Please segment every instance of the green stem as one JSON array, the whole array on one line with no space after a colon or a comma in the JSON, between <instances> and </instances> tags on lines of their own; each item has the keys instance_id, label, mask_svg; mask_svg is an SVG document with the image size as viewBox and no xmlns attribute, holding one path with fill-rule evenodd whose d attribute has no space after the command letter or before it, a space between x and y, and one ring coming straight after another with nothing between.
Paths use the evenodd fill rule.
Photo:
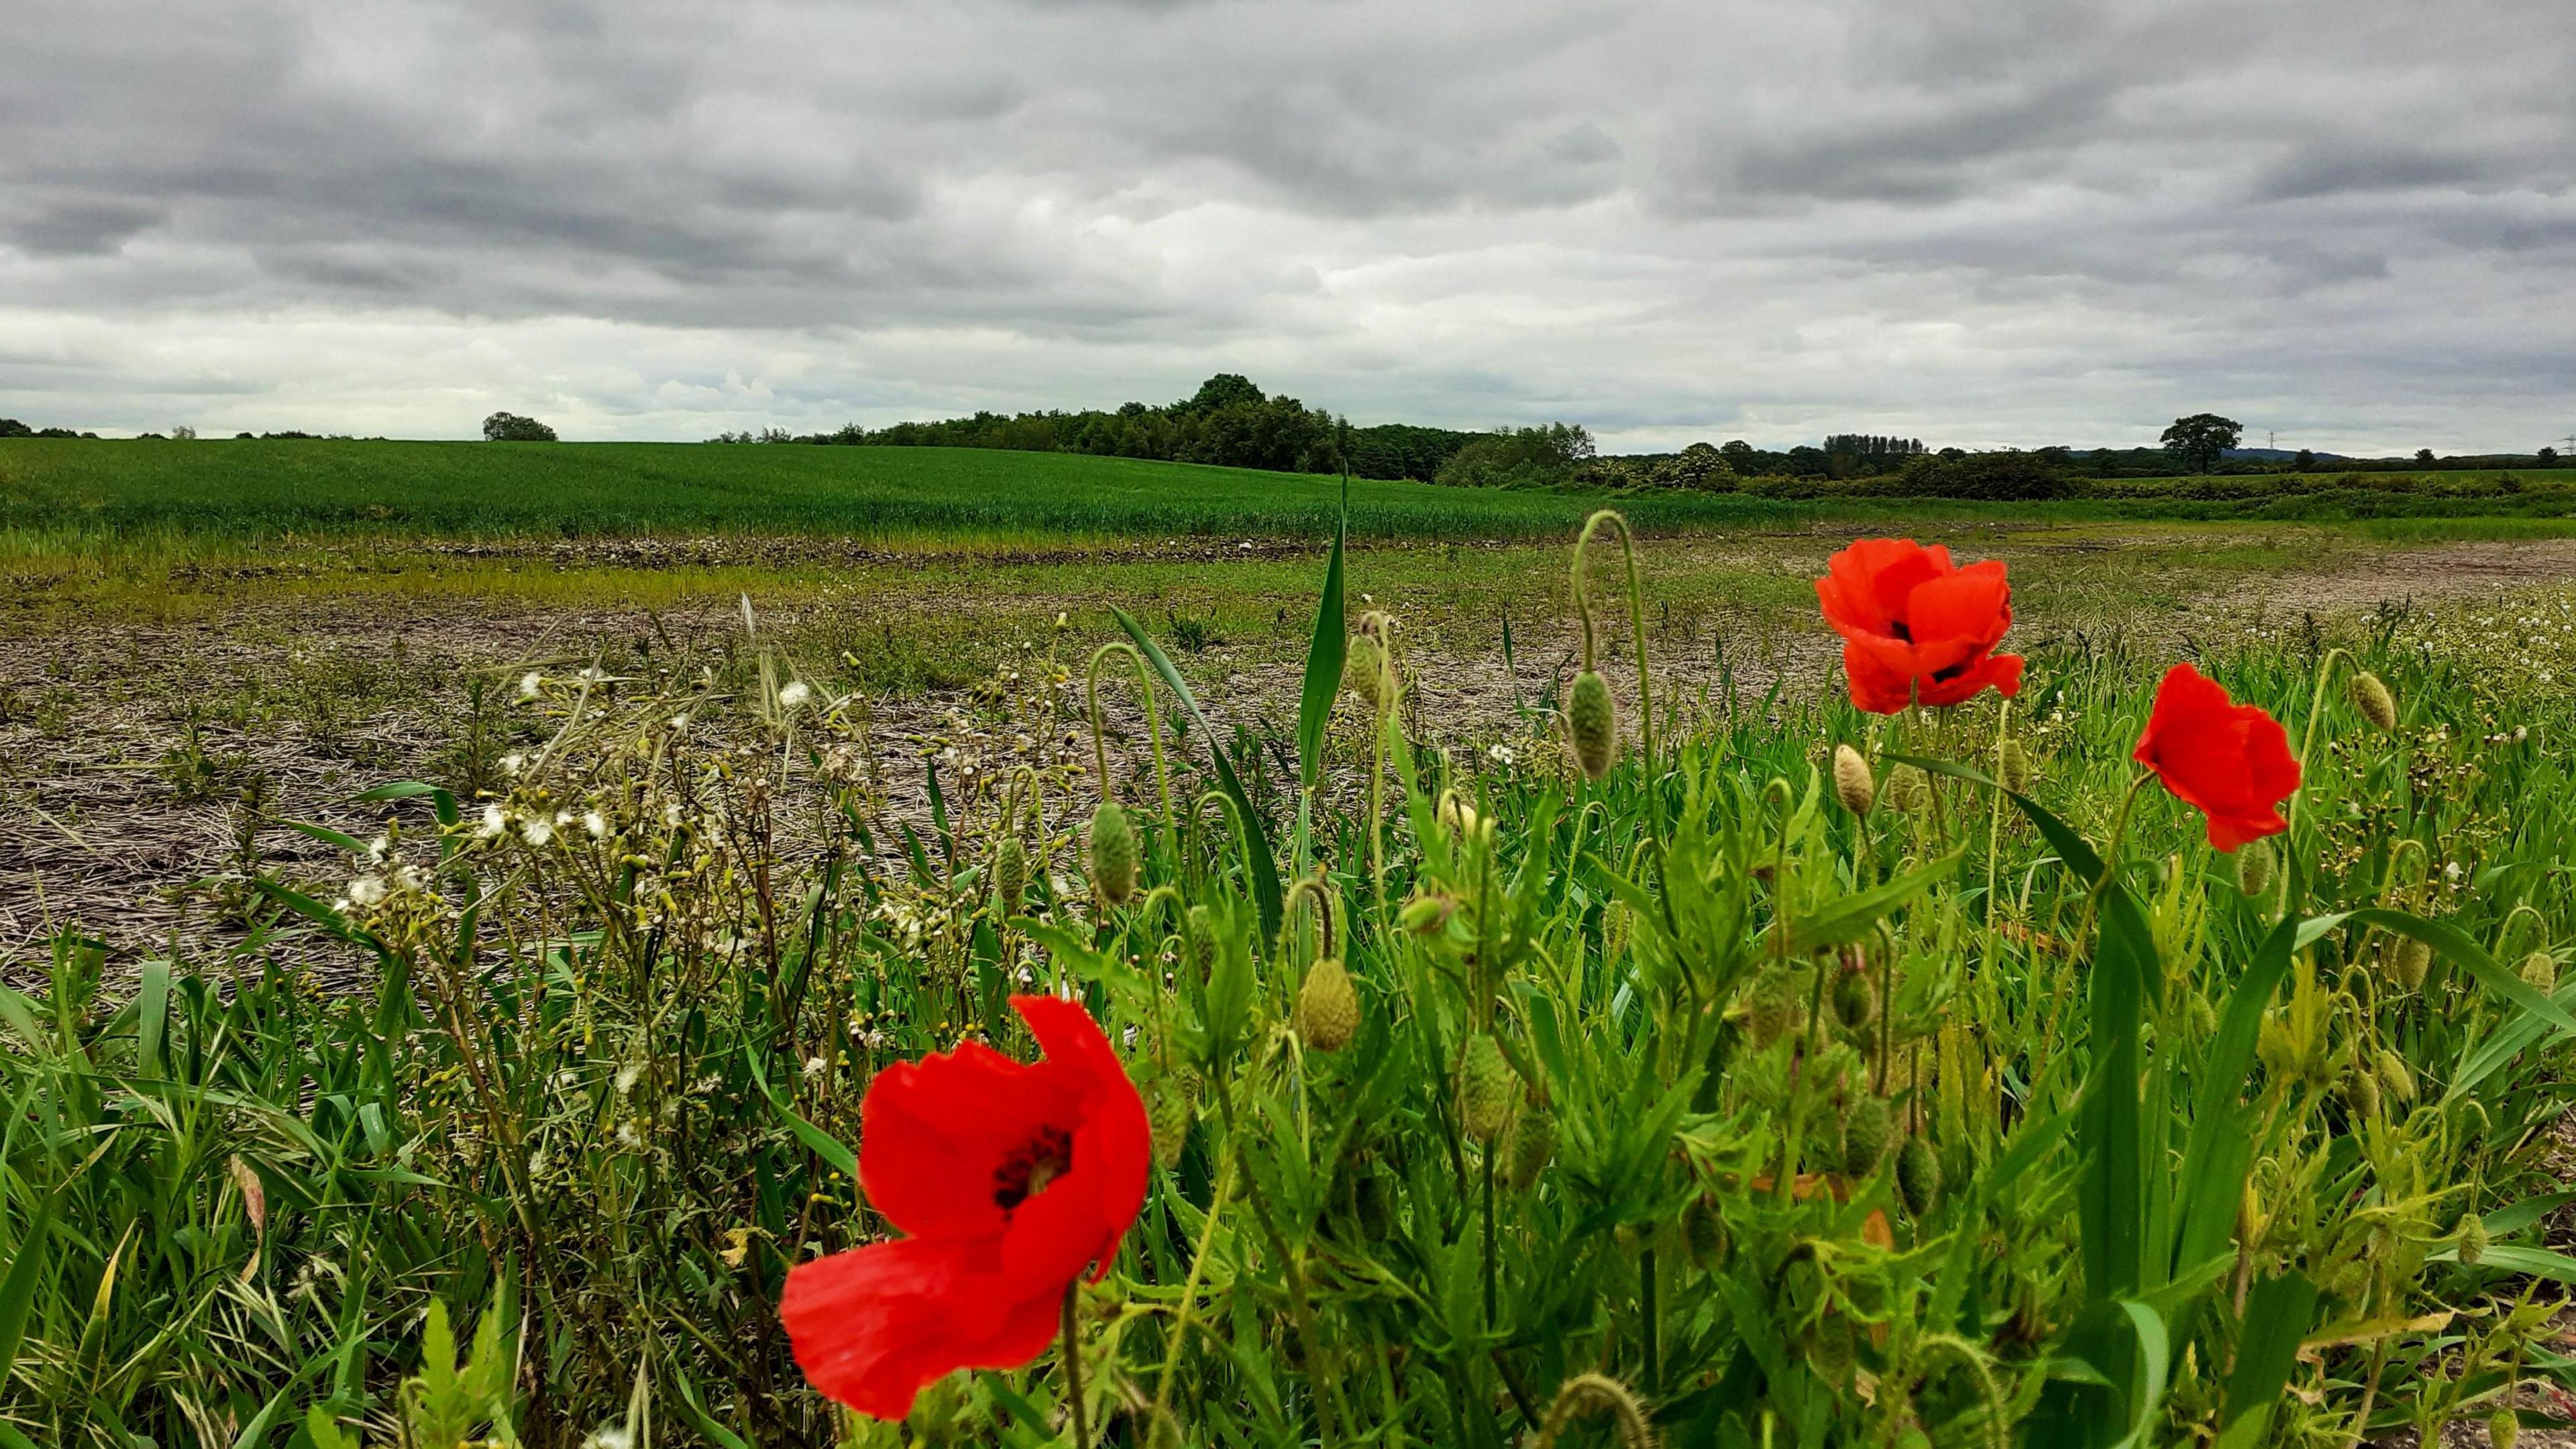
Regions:
<instances>
[{"instance_id":1,"label":"green stem","mask_svg":"<svg viewBox=\"0 0 2576 1449\"><path fill-rule=\"evenodd\" d=\"M1074 1444L1080 1449L1086 1449L1090 1442L1081 1376L1080 1359L1076 1338L1079 1278L1067 1285L1061 1308L1061 1349L1067 1380L1068 1402Z\"/></svg>"}]
</instances>

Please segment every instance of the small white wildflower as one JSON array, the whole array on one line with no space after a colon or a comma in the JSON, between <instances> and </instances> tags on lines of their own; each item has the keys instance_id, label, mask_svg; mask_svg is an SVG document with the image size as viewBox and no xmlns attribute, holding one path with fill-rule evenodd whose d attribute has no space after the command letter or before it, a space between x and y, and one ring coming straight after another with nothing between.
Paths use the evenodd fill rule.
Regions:
<instances>
[{"instance_id":1,"label":"small white wildflower","mask_svg":"<svg viewBox=\"0 0 2576 1449\"><path fill-rule=\"evenodd\" d=\"M631 1061L621 1066L614 1079L614 1087L619 1096L629 1095L640 1079L644 1070L644 1064L640 1061Z\"/></svg>"},{"instance_id":2,"label":"small white wildflower","mask_svg":"<svg viewBox=\"0 0 2576 1449\"><path fill-rule=\"evenodd\" d=\"M505 776L515 777L521 774L527 765L526 756L519 752L512 752L502 756L498 762L499 767Z\"/></svg>"},{"instance_id":3,"label":"small white wildflower","mask_svg":"<svg viewBox=\"0 0 2576 1449\"><path fill-rule=\"evenodd\" d=\"M480 838L488 840L497 838L507 830L507 815L499 804L487 804L484 809L478 834Z\"/></svg>"},{"instance_id":4,"label":"small white wildflower","mask_svg":"<svg viewBox=\"0 0 2576 1449\"><path fill-rule=\"evenodd\" d=\"M1499 766L1510 766L1516 758L1515 753L1508 745L1497 743L1490 746L1487 753L1492 761Z\"/></svg>"},{"instance_id":5,"label":"small white wildflower","mask_svg":"<svg viewBox=\"0 0 2576 1449\"><path fill-rule=\"evenodd\" d=\"M598 684L606 681L609 677L606 672L596 665L582 668L577 677L586 684Z\"/></svg>"},{"instance_id":6,"label":"small white wildflower","mask_svg":"<svg viewBox=\"0 0 2576 1449\"><path fill-rule=\"evenodd\" d=\"M583 1440L582 1449L634 1449L634 1436L631 1431L621 1426L602 1427Z\"/></svg>"},{"instance_id":7,"label":"small white wildflower","mask_svg":"<svg viewBox=\"0 0 2576 1449\"><path fill-rule=\"evenodd\" d=\"M778 701L781 707L790 710L801 708L810 699L812 692L809 686L801 679L790 682L779 691Z\"/></svg>"},{"instance_id":8,"label":"small white wildflower","mask_svg":"<svg viewBox=\"0 0 2576 1449\"><path fill-rule=\"evenodd\" d=\"M621 1121L617 1129L616 1138L619 1145L629 1150L640 1149L643 1144L642 1137L633 1121Z\"/></svg>"},{"instance_id":9,"label":"small white wildflower","mask_svg":"<svg viewBox=\"0 0 2576 1449\"><path fill-rule=\"evenodd\" d=\"M690 717L685 712L671 716L668 722L669 727L674 733L685 734L690 727Z\"/></svg>"},{"instance_id":10,"label":"small white wildflower","mask_svg":"<svg viewBox=\"0 0 2576 1449\"><path fill-rule=\"evenodd\" d=\"M2456 861L2452 861L2445 864L2443 873L2446 879L2455 883L2464 877L2465 873L2460 863Z\"/></svg>"},{"instance_id":11,"label":"small white wildflower","mask_svg":"<svg viewBox=\"0 0 2576 1449\"><path fill-rule=\"evenodd\" d=\"M388 892L385 882L374 876L363 876L351 881L347 888L347 899L362 908L375 906L384 900Z\"/></svg>"},{"instance_id":12,"label":"small white wildflower","mask_svg":"<svg viewBox=\"0 0 2576 1449\"><path fill-rule=\"evenodd\" d=\"M1139 1037L1139 1028L1131 1023L1122 1030L1122 1044L1125 1048L1133 1050Z\"/></svg>"},{"instance_id":13,"label":"small white wildflower","mask_svg":"<svg viewBox=\"0 0 2576 1449\"><path fill-rule=\"evenodd\" d=\"M805 1059L803 1069L806 1074L811 1075L822 1073L826 1065L826 1059L819 1054Z\"/></svg>"},{"instance_id":14,"label":"small white wildflower","mask_svg":"<svg viewBox=\"0 0 2576 1449\"><path fill-rule=\"evenodd\" d=\"M680 805L675 801L665 803L662 812L662 819L665 826L676 827L682 822L683 815Z\"/></svg>"},{"instance_id":15,"label":"small white wildflower","mask_svg":"<svg viewBox=\"0 0 2576 1449\"><path fill-rule=\"evenodd\" d=\"M388 836L380 834L368 844L368 855L373 862L381 863L386 859L391 849L391 842Z\"/></svg>"},{"instance_id":16,"label":"small white wildflower","mask_svg":"<svg viewBox=\"0 0 2576 1449\"><path fill-rule=\"evenodd\" d=\"M522 836L530 846L545 847L552 841L555 831L552 823L541 817L532 817L525 822L522 828Z\"/></svg>"},{"instance_id":17,"label":"small white wildflower","mask_svg":"<svg viewBox=\"0 0 2576 1449\"><path fill-rule=\"evenodd\" d=\"M524 674L519 681L519 697L523 700L534 700L541 694L543 685L543 678L541 672L532 670Z\"/></svg>"},{"instance_id":18,"label":"small white wildflower","mask_svg":"<svg viewBox=\"0 0 2576 1449\"><path fill-rule=\"evenodd\" d=\"M609 825L603 814L595 809L586 813L583 818L584 827L594 839L604 839L610 834Z\"/></svg>"}]
</instances>

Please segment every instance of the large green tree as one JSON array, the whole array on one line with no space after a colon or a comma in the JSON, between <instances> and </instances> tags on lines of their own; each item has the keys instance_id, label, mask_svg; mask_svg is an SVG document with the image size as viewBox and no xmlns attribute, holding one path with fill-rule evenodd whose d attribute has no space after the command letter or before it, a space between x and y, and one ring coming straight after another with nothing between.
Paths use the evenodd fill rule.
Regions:
<instances>
[{"instance_id":1,"label":"large green tree","mask_svg":"<svg viewBox=\"0 0 2576 1449\"><path fill-rule=\"evenodd\" d=\"M2186 472L2206 473L2214 469L2227 450L2237 446L2242 436L2242 426L2234 420L2206 412L2176 419L2161 435L2160 442L2173 453Z\"/></svg>"}]
</instances>

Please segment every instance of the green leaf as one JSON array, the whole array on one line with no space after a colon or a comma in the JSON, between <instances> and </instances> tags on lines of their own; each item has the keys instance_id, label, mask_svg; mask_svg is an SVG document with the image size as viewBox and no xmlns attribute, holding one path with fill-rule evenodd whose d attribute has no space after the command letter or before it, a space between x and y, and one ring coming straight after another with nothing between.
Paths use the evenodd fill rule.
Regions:
<instances>
[{"instance_id":1,"label":"green leaf","mask_svg":"<svg viewBox=\"0 0 2576 1449\"><path fill-rule=\"evenodd\" d=\"M2153 933L2133 897L2121 886L2103 887L2100 936L2092 965L2090 1044L2095 1066L2078 1109L2077 1130L2087 1158L2078 1186L2079 1226L2088 1300L2096 1303L2127 1296L2140 1287L2145 1264L2147 1151L2140 1093L2142 1028L2154 973Z\"/></svg>"},{"instance_id":2,"label":"green leaf","mask_svg":"<svg viewBox=\"0 0 2576 1449\"><path fill-rule=\"evenodd\" d=\"M1955 871L1964 851L1927 862L1878 886L1837 899L1824 910L1792 920L1791 955L1801 954L1860 939L1881 919L1904 906L1930 886Z\"/></svg>"},{"instance_id":3,"label":"green leaf","mask_svg":"<svg viewBox=\"0 0 2576 1449\"><path fill-rule=\"evenodd\" d=\"M2490 1243L2475 1270L2505 1272L2576 1285L2576 1258L2550 1249L2519 1245ZM2457 1262L2456 1247L2442 1249L2427 1255L2427 1262Z\"/></svg>"},{"instance_id":4,"label":"green leaf","mask_svg":"<svg viewBox=\"0 0 2576 1449\"><path fill-rule=\"evenodd\" d=\"M137 1004L138 1069L148 1077L161 1074L171 979L172 963L165 959L146 962L142 968Z\"/></svg>"},{"instance_id":5,"label":"green leaf","mask_svg":"<svg viewBox=\"0 0 2576 1449\"><path fill-rule=\"evenodd\" d=\"M43 1263L53 1204L50 1198L40 1201L22 1234L5 1278L0 1278L0 1386L7 1384L31 1309L38 1275Z\"/></svg>"},{"instance_id":6,"label":"green leaf","mask_svg":"<svg viewBox=\"0 0 2576 1449\"><path fill-rule=\"evenodd\" d=\"M2372 925L2422 942L2468 973L2484 987L2566 1032L2576 1032L2576 1016L2504 967L2458 927L2395 910L2373 907L2313 919L2302 932L2303 940L2310 940L2350 920Z\"/></svg>"},{"instance_id":7,"label":"green leaf","mask_svg":"<svg viewBox=\"0 0 2576 1449\"><path fill-rule=\"evenodd\" d=\"M858 1165L855 1152L801 1115L769 1086L765 1074L751 1055L751 1048L746 1044L745 1057L753 1078L776 1112L795 1135L824 1162L853 1182L858 1181Z\"/></svg>"},{"instance_id":8,"label":"green leaf","mask_svg":"<svg viewBox=\"0 0 2576 1449\"><path fill-rule=\"evenodd\" d=\"M2285 920L2267 935L2231 994L2202 1070L2194 1116L2178 1182L2184 1198L2168 1270L2196 1263L2223 1250L2237 1215L2253 1139L2240 1098L2251 1069L2262 1017L2293 961L2296 921Z\"/></svg>"},{"instance_id":9,"label":"green leaf","mask_svg":"<svg viewBox=\"0 0 2576 1449\"><path fill-rule=\"evenodd\" d=\"M1322 749L1333 706L1338 695L1347 647L1344 596L1344 534L1346 527L1346 509L1337 526L1306 661L1299 721L1298 738L1301 786L1311 790L1318 780L1322 759Z\"/></svg>"},{"instance_id":10,"label":"green leaf","mask_svg":"<svg viewBox=\"0 0 2576 1449\"><path fill-rule=\"evenodd\" d=\"M2308 1279L2294 1270L2256 1284L2248 1298L2235 1369L2228 1382L2221 1422L2220 1449L2243 1449L2260 1441L2269 1425L2272 1407L2278 1400L2295 1366L2297 1350L2307 1333L2319 1293Z\"/></svg>"},{"instance_id":11,"label":"green leaf","mask_svg":"<svg viewBox=\"0 0 2576 1449\"><path fill-rule=\"evenodd\" d=\"M2537 1195L2483 1216L2483 1224L2492 1238L2503 1238L2533 1226L2549 1213L2570 1202L2576 1202L2576 1191Z\"/></svg>"},{"instance_id":12,"label":"green leaf","mask_svg":"<svg viewBox=\"0 0 2576 1449\"><path fill-rule=\"evenodd\" d=\"M1214 767L1222 790L1236 807L1254 895L1260 913L1262 941L1276 937L1282 916L1283 892L1266 830L1218 741L1217 736L1176 667L1137 621L1113 604L1110 612L1191 715Z\"/></svg>"},{"instance_id":13,"label":"green leaf","mask_svg":"<svg viewBox=\"0 0 2576 1449\"><path fill-rule=\"evenodd\" d=\"M2127 1316L2136 1337L2143 1374L2129 1385L2130 1431L2113 1449L2128 1449L2142 1443L2158 1417L2167 1388L2170 1368L2170 1344L2161 1318L2147 1305L2134 1300L2123 1300L2118 1306Z\"/></svg>"}]
</instances>

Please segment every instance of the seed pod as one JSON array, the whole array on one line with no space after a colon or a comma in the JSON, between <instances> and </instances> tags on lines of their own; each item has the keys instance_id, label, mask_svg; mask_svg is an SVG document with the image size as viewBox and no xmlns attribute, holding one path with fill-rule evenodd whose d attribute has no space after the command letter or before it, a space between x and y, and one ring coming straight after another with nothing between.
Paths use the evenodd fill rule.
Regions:
<instances>
[{"instance_id":1,"label":"seed pod","mask_svg":"<svg viewBox=\"0 0 2576 1449\"><path fill-rule=\"evenodd\" d=\"M1743 1024L1746 1034L1757 1048L1768 1045L1788 1029L1797 1009L1791 983L1786 971L1772 970L1755 979L1745 994Z\"/></svg>"},{"instance_id":2,"label":"seed pod","mask_svg":"<svg viewBox=\"0 0 2576 1449\"><path fill-rule=\"evenodd\" d=\"M1204 982L1212 972L1218 945L1216 929L1212 914L1205 905L1192 905L1183 913L1183 938L1186 958L1200 981Z\"/></svg>"},{"instance_id":3,"label":"seed pod","mask_svg":"<svg viewBox=\"0 0 2576 1449\"><path fill-rule=\"evenodd\" d=\"M1095 893L1103 902L1113 905L1124 904L1135 892L1139 864L1138 841L1124 811L1115 801L1104 799L1096 810L1091 823L1089 843Z\"/></svg>"},{"instance_id":4,"label":"seed pod","mask_svg":"<svg viewBox=\"0 0 2576 1449\"><path fill-rule=\"evenodd\" d=\"M1876 1016L1878 1001L1874 985L1865 970L1844 971L1835 984L1832 999L1835 1014L1844 1026L1855 1031L1865 1028Z\"/></svg>"},{"instance_id":5,"label":"seed pod","mask_svg":"<svg viewBox=\"0 0 2576 1449\"><path fill-rule=\"evenodd\" d=\"M2349 1113L2357 1120L2377 1117L2381 1103L2380 1087L2375 1070L2367 1070L2356 1067L2345 1075L2342 1091Z\"/></svg>"},{"instance_id":6,"label":"seed pod","mask_svg":"<svg viewBox=\"0 0 2576 1449\"><path fill-rule=\"evenodd\" d=\"M2008 790L2018 794L2026 794L2033 780L2032 762L2022 740L2007 739L1998 750L1998 767L1999 781Z\"/></svg>"},{"instance_id":7,"label":"seed pod","mask_svg":"<svg viewBox=\"0 0 2576 1449\"><path fill-rule=\"evenodd\" d=\"M1351 634L1348 641L1342 685L1362 702L1374 717L1382 708L1386 658L1383 646L1374 633L1362 631Z\"/></svg>"},{"instance_id":8,"label":"seed pod","mask_svg":"<svg viewBox=\"0 0 2576 1449\"><path fill-rule=\"evenodd\" d=\"M1004 837L995 851L993 872L1003 911L1007 914L1016 911L1024 897L1029 883L1029 864L1025 848L1017 835Z\"/></svg>"},{"instance_id":9,"label":"seed pod","mask_svg":"<svg viewBox=\"0 0 2576 1449\"><path fill-rule=\"evenodd\" d=\"M1875 1172L1886 1156L1894 1130L1892 1107L1885 1098L1869 1095L1852 1102L1844 1114L1842 1149L1844 1174L1853 1178L1865 1177Z\"/></svg>"},{"instance_id":10,"label":"seed pod","mask_svg":"<svg viewBox=\"0 0 2576 1449\"><path fill-rule=\"evenodd\" d=\"M2518 972L2522 980L2544 994L2554 992L2557 972L2554 956L2546 950L2535 950L2524 957Z\"/></svg>"},{"instance_id":11,"label":"seed pod","mask_svg":"<svg viewBox=\"0 0 2576 1449\"><path fill-rule=\"evenodd\" d=\"M2417 1085L2411 1069L2401 1056L2392 1050L2383 1048L2377 1052L2374 1067L2385 1095L2401 1104L2414 1102L2417 1092Z\"/></svg>"},{"instance_id":12,"label":"seed pod","mask_svg":"<svg viewBox=\"0 0 2576 1449\"><path fill-rule=\"evenodd\" d=\"M1577 761L1587 777L1598 782L1608 773L1615 759L1618 745L1618 722L1607 683L1597 671L1587 669L1576 676L1571 687L1567 709L1569 734Z\"/></svg>"},{"instance_id":13,"label":"seed pod","mask_svg":"<svg viewBox=\"0 0 2576 1449\"><path fill-rule=\"evenodd\" d=\"M1437 808L1438 823L1455 838L1463 842L1479 835L1483 830L1484 822L1471 803L1452 790L1443 794Z\"/></svg>"},{"instance_id":14,"label":"seed pod","mask_svg":"<svg viewBox=\"0 0 2576 1449\"><path fill-rule=\"evenodd\" d=\"M1297 1001L1298 1028L1308 1047L1327 1052L1338 1052L1352 1040L1361 1022L1361 1007L1352 979L1340 959L1326 957L1310 968Z\"/></svg>"},{"instance_id":15,"label":"seed pod","mask_svg":"<svg viewBox=\"0 0 2576 1449\"><path fill-rule=\"evenodd\" d=\"M2195 1033L2203 1037L2214 1035L2218 1025L2216 1009L2206 997L2195 993L2189 999L2188 1008Z\"/></svg>"},{"instance_id":16,"label":"seed pod","mask_svg":"<svg viewBox=\"0 0 2576 1449\"><path fill-rule=\"evenodd\" d=\"M2383 731L2393 731L2398 725L2397 706L2390 688L2375 673L2364 671L2355 675L2351 683L2351 696L2357 711L2373 726Z\"/></svg>"},{"instance_id":17,"label":"seed pod","mask_svg":"<svg viewBox=\"0 0 2576 1449\"><path fill-rule=\"evenodd\" d=\"M1684 1241L1692 1262L1705 1271L1722 1264L1726 1247L1722 1219L1712 1202L1704 1195L1695 1195L1686 1208L1682 1222Z\"/></svg>"},{"instance_id":18,"label":"seed pod","mask_svg":"<svg viewBox=\"0 0 2576 1449\"><path fill-rule=\"evenodd\" d=\"M1837 744L1833 754L1833 778L1837 797L1844 807L1855 816L1866 816L1875 801L1876 783L1868 762L1859 752L1847 744Z\"/></svg>"},{"instance_id":19,"label":"seed pod","mask_svg":"<svg viewBox=\"0 0 2576 1449\"><path fill-rule=\"evenodd\" d=\"M2521 1425L2517 1414L2511 1407L2499 1407L2488 1416L2486 1426L2492 1449L2515 1449Z\"/></svg>"},{"instance_id":20,"label":"seed pod","mask_svg":"<svg viewBox=\"0 0 2576 1449\"><path fill-rule=\"evenodd\" d=\"M1509 1131L1504 1175L1512 1189L1525 1191L1534 1185L1553 1154L1555 1135L1552 1117L1539 1102L1525 1097Z\"/></svg>"},{"instance_id":21,"label":"seed pod","mask_svg":"<svg viewBox=\"0 0 2576 1449\"><path fill-rule=\"evenodd\" d=\"M2259 838L2248 842L2239 848L2236 861L2239 887L2242 893L2249 898L2262 896L2273 882L2276 862L2275 852L2267 838Z\"/></svg>"},{"instance_id":22,"label":"seed pod","mask_svg":"<svg viewBox=\"0 0 2576 1449\"><path fill-rule=\"evenodd\" d=\"M1461 1127L1472 1140L1489 1145L1495 1143L1511 1122L1523 1084L1491 1034L1479 1032L1468 1038L1459 1070L1458 1103Z\"/></svg>"},{"instance_id":23,"label":"seed pod","mask_svg":"<svg viewBox=\"0 0 2576 1449\"><path fill-rule=\"evenodd\" d=\"M2477 1266L2482 1260L2489 1243L2489 1235L2480 1217L2473 1213L2464 1216L2458 1232L2455 1246L2458 1261L2465 1266Z\"/></svg>"},{"instance_id":24,"label":"seed pod","mask_svg":"<svg viewBox=\"0 0 2576 1449\"><path fill-rule=\"evenodd\" d=\"M2419 991L2423 985L2431 962L2431 949L2425 943L2409 938L2395 943L2388 953L2387 958L2392 976L2399 987L2406 992Z\"/></svg>"},{"instance_id":25,"label":"seed pod","mask_svg":"<svg viewBox=\"0 0 2576 1449\"><path fill-rule=\"evenodd\" d=\"M1919 1220L1928 1215L1938 1203L1942 1185L1942 1172L1938 1156L1921 1135L1910 1135L1897 1150L1896 1179L1899 1192L1909 1214Z\"/></svg>"},{"instance_id":26,"label":"seed pod","mask_svg":"<svg viewBox=\"0 0 2576 1449\"><path fill-rule=\"evenodd\" d=\"M1194 1083L1186 1074L1174 1073L1161 1079L1150 1105L1149 1124L1154 1159L1166 1172L1177 1168L1195 1112Z\"/></svg>"}]
</instances>

